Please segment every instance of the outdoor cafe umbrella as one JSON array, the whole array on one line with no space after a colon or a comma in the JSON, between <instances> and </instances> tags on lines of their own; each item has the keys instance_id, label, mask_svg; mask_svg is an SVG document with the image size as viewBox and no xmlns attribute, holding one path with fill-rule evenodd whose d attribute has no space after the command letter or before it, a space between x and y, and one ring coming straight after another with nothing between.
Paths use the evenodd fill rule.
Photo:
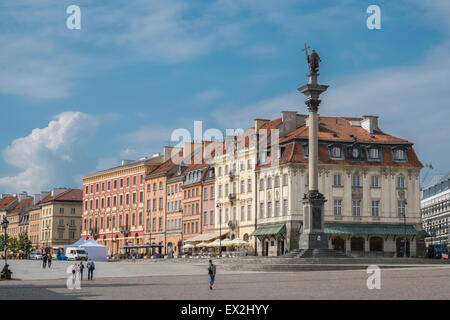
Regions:
<instances>
[{"instance_id":1,"label":"outdoor cafe umbrella","mask_svg":"<svg viewBox=\"0 0 450 320\"><path fill-rule=\"evenodd\" d=\"M232 240L231 239L230 244L231 244L235 246L246 246L250 245L246 241L236 238Z\"/></svg>"},{"instance_id":2,"label":"outdoor cafe umbrella","mask_svg":"<svg viewBox=\"0 0 450 320\"><path fill-rule=\"evenodd\" d=\"M217 239L207 245L207 247L218 247L220 246L219 239Z\"/></svg>"},{"instance_id":3,"label":"outdoor cafe umbrella","mask_svg":"<svg viewBox=\"0 0 450 320\"><path fill-rule=\"evenodd\" d=\"M185 245L184 244L183 249L187 249L194 248L194 245L193 245L189 243Z\"/></svg>"},{"instance_id":4,"label":"outdoor cafe umbrella","mask_svg":"<svg viewBox=\"0 0 450 320\"><path fill-rule=\"evenodd\" d=\"M194 246L198 248L205 247L209 244L205 242L200 242L202 243L196 244L198 245Z\"/></svg>"},{"instance_id":5,"label":"outdoor cafe umbrella","mask_svg":"<svg viewBox=\"0 0 450 320\"><path fill-rule=\"evenodd\" d=\"M223 240L222 241L222 246L229 247L227 246L231 246L233 245L231 240L229 239L225 239Z\"/></svg>"}]
</instances>

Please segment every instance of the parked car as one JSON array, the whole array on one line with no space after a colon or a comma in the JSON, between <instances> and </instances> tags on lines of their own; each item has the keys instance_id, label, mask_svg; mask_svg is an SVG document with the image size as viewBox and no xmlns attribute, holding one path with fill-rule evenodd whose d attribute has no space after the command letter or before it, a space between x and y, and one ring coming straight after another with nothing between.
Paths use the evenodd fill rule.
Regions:
<instances>
[{"instance_id":1,"label":"parked car","mask_svg":"<svg viewBox=\"0 0 450 320\"><path fill-rule=\"evenodd\" d=\"M29 255L29 259L34 260L41 260L43 256L42 253L43 252L37 251L31 251Z\"/></svg>"},{"instance_id":2,"label":"parked car","mask_svg":"<svg viewBox=\"0 0 450 320\"><path fill-rule=\"evenodd\" d=\"M88 259L88 254L84 248L78 247L70 247L66 249L66 253L65 255L67 258L67 260L74 260L76 261L83 260L87 261Z\"/></svg>"}]
</instances>

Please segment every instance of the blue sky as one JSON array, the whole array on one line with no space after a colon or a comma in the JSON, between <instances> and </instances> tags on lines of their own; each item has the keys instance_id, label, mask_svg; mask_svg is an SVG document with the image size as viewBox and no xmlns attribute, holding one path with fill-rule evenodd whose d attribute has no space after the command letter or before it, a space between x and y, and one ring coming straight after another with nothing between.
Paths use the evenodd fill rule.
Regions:
<instances>
[{"instance_id":1,"label":"blue sky","mask_svg":"<svg viewBox=\"0 0 450 320\"><path fill-rule=\"evenodd\" d=\"M0 106L3 117L0 139L0 192L39 191L61 186L78 187L83 175L118 164L121 159L133 159L161 151L175 128L192 129L194 120L202 120L205 128L250 127L254 118L277 117L282 109L306 112L302 97L295 90L306 81L307 68L304 53L300 51L305 42L317 50L322 59L320 82L331 86L322 100L321 115L348 116L379 115L381 130L412 141L422 162L432 162L435 173L449 171L450 149L446 140L449 136L450 61L449 56L450 2L445 0L419 0L373 1L349 0L334 1L290 0L278 1L231 0L187 1L113 0L106 2L90 0L16 0L0 2ZM382 30L367 30L367 7L372 4L381 6ZM66 8L73 3L81 7L81 30L68 30Z\"/></svg>"}]
</instances>

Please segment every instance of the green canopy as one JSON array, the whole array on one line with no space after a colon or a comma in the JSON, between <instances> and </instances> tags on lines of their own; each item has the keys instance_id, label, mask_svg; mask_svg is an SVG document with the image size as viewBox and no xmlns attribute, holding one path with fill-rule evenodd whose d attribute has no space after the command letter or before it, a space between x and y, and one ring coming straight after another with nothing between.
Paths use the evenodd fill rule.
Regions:
<instances>
[{"instance_id":1,"label":"green canopy","mask_svg":"<svg viewBox=\"0 0 450 320\"><path fill-rule=\"evenodd\" d=\"M262 226L250 234L250 236L263 236L270 235L285 234L286 232L286 225L284 224L278 224L274 225Z\"/></svg>"},{"instance_id":2,"label":"green canopy","mask_svg":"<svg viewBox=\"0 0 450 320\"><path fill-rule=\"evenodd\" d=\"M348 234L371 235L405 235L414 236L418 234L418 231L412 225L394 224L362 224L340 223L325 223L324 233L329 234Z\"/></svg>"}]
</instances>

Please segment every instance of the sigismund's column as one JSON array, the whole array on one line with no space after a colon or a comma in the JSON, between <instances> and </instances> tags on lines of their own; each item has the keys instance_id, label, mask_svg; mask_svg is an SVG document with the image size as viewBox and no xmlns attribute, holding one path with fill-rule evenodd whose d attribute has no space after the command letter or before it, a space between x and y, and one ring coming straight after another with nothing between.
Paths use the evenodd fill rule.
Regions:
<instances>
[{"instance_id":1,"label":"sigismund's column","mask_svg":"<svg viewBox=\"0 0 450 320\"><path fill-rule=\"evenodd\" d=\"M328 86L318 84L317 79L319 75L318 70L321 59L313 49L312 54L308 54L308 48L305 44L305 51L310 72L307 76L309 79L309 83L297 89L307 97L305 103L309 112L308 124L309 128L309 138L308 142L309 150L308 160L309 168L309 184L308 193L304 194L303 202L304 212L303 230L300 236L299 245L299 249L307 250L310 249L328 249L328 243L327 238L324 232L324 204L326 201L325 197L318 191L318 129L319 125L318 116L318 109L321 101L319 98L321 94L327 90Z\"/></svg>"}]
</instances>

